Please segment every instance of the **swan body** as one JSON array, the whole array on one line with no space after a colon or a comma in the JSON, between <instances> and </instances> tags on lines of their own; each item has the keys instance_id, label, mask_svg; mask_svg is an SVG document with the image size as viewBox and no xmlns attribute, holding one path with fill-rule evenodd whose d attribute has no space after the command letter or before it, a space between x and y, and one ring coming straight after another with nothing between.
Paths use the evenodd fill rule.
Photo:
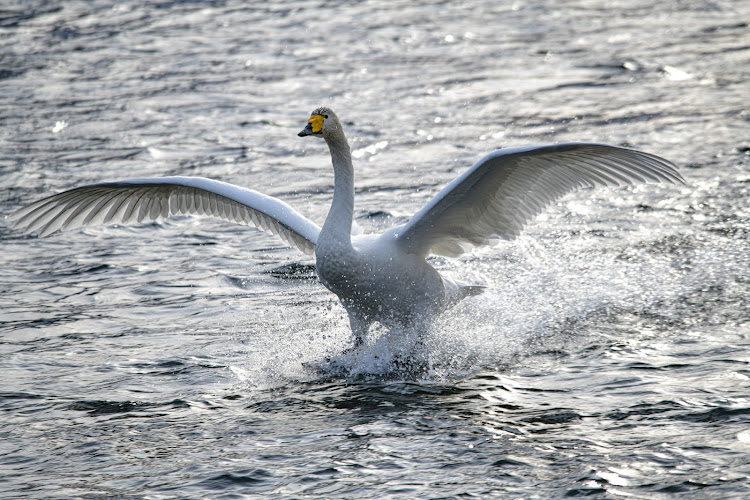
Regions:
<instances>
[{"instance_id":1,"label":"swan body","mask_svg":"<svg viewBox=\"0 0 750 500\"><path fill-rule=\"evenodd\" d=\"M443 276L426 260L429 255L457 256L477 246L515 238L526 224L547 206L569 192L585 187L616 186L645 182L685 182L673 164L657 156L625 148L593 143L569 143L501 149L488 154L448 185L406 223L379 234L351 236L354 207L354 172L350 150L340 121L333 111L325 107L314 110L305 128L297 135L322 137L329 147L334 171L334 192L331 208L321 228L282 201L245 188L204 178L190 177L143 178L81 186L29 204L8 217L27 232L39 231L40 236L87 225L114 223L128 224L159 220L175 214L209 215L242 224L251 224L279 235L285 242L315 257L317 273L323 285L336 294L348 313L356 347L365 341L368 328L376 321L388 327L415 328L422 332L435 316L467 296L480 293L482 287L466 285Z\"/></svg>"}]
</instances>

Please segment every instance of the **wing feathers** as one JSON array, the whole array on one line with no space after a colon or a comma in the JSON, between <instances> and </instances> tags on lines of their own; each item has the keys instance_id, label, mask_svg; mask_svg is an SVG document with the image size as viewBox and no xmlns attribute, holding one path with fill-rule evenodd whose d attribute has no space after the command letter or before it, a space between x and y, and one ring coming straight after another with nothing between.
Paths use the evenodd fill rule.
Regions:
<instances>
[{"instance_id":1,"label":"wing feathers","mask_svg":"<svg viewBox=\"0 0 750 500\"><path fill-rule=\"evenodd\" d=\"M527 223L552 203L571 191L598 186L617 186L647 182L684 183L674 165L658 156L629 149L599 144L565 143L556 145L509 148L490 153L448 185L408 222L388 232L405 251L421 255L432 253L450 256L459 255L474 246L515 238ZM83 186L40 200L20 209L8 217L27 232L39 231L41 236L86 225L156 221L177 214L207 215L242 224L251 224L280 236L283 240L307 253L313 253L320 228L279 200L251 190L212 180L192 177L167 177L139 179Z\"/></svg>"},{"instance_id":2,"label":"wing feathers","mask_svg":"<svg viewBox=\"0 0 750 500\"><path fill-rule=\"evenodd\" d=\"M489 154L448 185L406 224L391 231L398 243L405 251L421 255L432 253L450 256L458 255L474 245L479 245L516 237L527 223L552 203L571 191L598 186L619 186L637 183L652 182L685 183L673 164L657 156L629 149L599 144L577 143L564 143L556 145L537 146L503 149Z\"/></svg>"},{"instance_id":3,"label":"wing feathers","mask_svg":"<svg viewBox=\"0 0 750 500\"><path fill-rule=\"evenodd\" d=\"M126 224L163 220L171 215L184 214L207 215L242 224L251 224L276 234L286 242L307 253L313 253L320 228L279 200L251 190L208 179L188 177L167 177L136 179L126 181L94 184L77 188L40 200L20 209L9 216L16 226L23 228L25 232L40 231L40 236L46 236L59 230L66 230L88 225L117 223Z\"/></svg>"}]
</instances>

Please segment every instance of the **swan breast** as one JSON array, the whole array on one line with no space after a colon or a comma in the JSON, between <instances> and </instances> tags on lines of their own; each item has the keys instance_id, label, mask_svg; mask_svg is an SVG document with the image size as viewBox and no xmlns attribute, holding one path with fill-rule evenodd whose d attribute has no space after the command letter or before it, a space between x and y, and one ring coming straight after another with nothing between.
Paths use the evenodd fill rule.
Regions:
<instances>
[{"instance_id":1,"label":"swan breast","mask_svg":"<svg viewBox=\"0 0 750 500\"><path fill-rule=\"evenodd\" d=\"M390 239L378 238L372 235L355 237L349 250L335 245L323 245L316 248L317 271L322 283L340 298L348 308L354 308L371 320L380 321L396 320L409 321L424 315L434 315L442 310L446 302L446 293L444 283L437 271L420 256L403 253Z\"/></svg>"}]
</instances>

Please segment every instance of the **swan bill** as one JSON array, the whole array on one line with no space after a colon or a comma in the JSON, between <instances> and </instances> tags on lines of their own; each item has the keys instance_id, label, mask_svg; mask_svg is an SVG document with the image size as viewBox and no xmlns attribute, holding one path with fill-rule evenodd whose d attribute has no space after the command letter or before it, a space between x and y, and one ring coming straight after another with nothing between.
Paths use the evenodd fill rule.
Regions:
<instances>
[{"instance_id":1,"label":"swan bill","mask_svg":"<svg viewBox=\"0 0 750 500\"><path fill-rule=\"evenodd\" d=\"M313 114L310 118L306 127L302 131L297 134L301 137L312 135L321 135L322 133L323 125L325 117L322 115L317 114Z\"/></svg>"}]
</instances>

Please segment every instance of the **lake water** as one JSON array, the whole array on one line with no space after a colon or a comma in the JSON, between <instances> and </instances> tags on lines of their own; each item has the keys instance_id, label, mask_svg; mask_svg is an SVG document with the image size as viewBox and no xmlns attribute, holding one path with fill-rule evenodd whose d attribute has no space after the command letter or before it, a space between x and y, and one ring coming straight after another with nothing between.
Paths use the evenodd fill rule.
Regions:
<instances>
[{"instance_id":1,"label":"lake water","mask_svg":"<svg viewBox=\"0 0 750 500\"><path fill-rule=\"evenodd\" d=\"M0 222L0 496L11 498L528 498L748 498L750 492L750 3L741 1L466 1L260 2L224 1L130 2L36 0L9 3L0 10L0 210L4 215L37 198L85 183L145 176L196 175L232 182L278 196L321 224L333 194L330 160L323 142L296 137L314 107L330 105L344 121L355 157L358 223L368 231L405 221L445 184L486 153L498 147L575 140L624 144L666 157L678 165L688 184L587 191L569 195L530 225L522 238L457 259L435 259L442 273L488 286L485 295L468 299L438 322L425 341L429 368L414 374L378 364L377 343L342 371L328 366L352 342L345 313L333 296L305 272L312 261L266 233L213 220L183 217L145 226L86 228L38 240Z\"/></svg>"}]
</instances>

